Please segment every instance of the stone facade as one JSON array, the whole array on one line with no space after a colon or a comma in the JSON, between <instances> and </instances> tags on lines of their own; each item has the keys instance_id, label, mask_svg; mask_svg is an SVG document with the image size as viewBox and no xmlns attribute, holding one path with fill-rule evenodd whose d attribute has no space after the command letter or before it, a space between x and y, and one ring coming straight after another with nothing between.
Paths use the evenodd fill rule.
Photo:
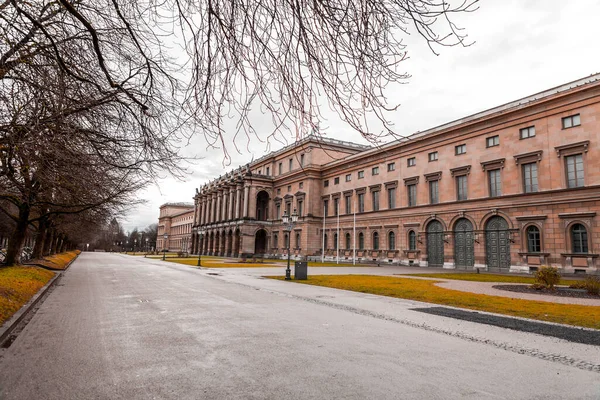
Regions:
<instances>
[{"instance_id":1,"label":"stone facade","mask_svg":"<svg viewBox=\"0 0 600 400\"><path fill-rule=\"evenodd\" d=\"M165 249L169 251L178 252L190 252L192 245L191 239L192 237L192 228L194 221L194 205L186 203L166 203L161 206L160 210L157 234L157 251L161 251ZM166 232L168 236L165 242L164 235Z\"/></svg>"},{"instance_id":2,"label":"stone facade","mask_svg":"<svg viewBox=\"0 0 600 400\"><path fill-rule=\"evenodd\" d=\"M281 222L281 216L296 209L300 216L291 233L291 251L294 256L320 256L343 259L453 268L527 272L542 265L558 266L566 272L596 272L600 270L600 224L597 214L600 208L600 75L593 76L555 88L374 148L312 136L224 175L196 190L193 222L205 235L193 234L193 252L214 255L239 256L263 255L281 257L286 255L288 234Z\"/></svg>"}]
</instances>

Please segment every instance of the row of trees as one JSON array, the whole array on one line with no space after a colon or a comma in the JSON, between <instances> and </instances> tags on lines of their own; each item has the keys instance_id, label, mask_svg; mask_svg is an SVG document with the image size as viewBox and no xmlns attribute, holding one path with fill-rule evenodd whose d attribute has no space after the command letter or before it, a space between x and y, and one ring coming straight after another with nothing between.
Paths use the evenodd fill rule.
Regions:
<instances>
[{"instance_id":1,"label":"row of trees","mask_svg":"<svg viewBox=\"0 0 600 400\"><path fill-rule=\"evenodd\" d=\"M324 0L316 2L268 0L169 0L158 2L147 0L0 0L0 212L10 220L2 229L10 229L6 263L17 263L28 232L36 235L34 257L39 257L60 238L61 243L86 242L94 230L108 225L112 219L136 204L137 191L163 174L182 176L177 144L197 133L205 136L208 146L220 146L227 161L229 157L228 143L251 140L258 134L252 129L251 114L257 106L273 120L272 136L290 130L297 139L320 124L322 103L335 108L341 118L373 142L379 135L367 127L368 113L383 124L382 133L392 132L384 114L397 106L388 104L383 92L388 84L402 81L408 75L398 72L398 65L407 55L403 39L411 28L431 45L464 44L465 36L451 20L453 14L471 11L476 0L469 0L455 6L431 0ZM225 120L237 118L237 131L233 141L225 141Z\"/></svg>"}]
</instances>

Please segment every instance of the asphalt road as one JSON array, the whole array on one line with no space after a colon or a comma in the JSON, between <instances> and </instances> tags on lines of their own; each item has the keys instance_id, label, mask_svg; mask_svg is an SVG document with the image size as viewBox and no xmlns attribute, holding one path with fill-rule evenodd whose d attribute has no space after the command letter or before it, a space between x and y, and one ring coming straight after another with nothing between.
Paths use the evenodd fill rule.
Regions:
<instances>
[{"instance_id":1,"label":"asphalt road","mask_svg":"<svg viewBox=\"0 0 600 400\"><path fill-rule=\"evenodd\" d=\"M491 398L600 399L600 373L503 349L480 340L471 340L399 322L408 312L401 305L378 297L243 276L238 272L215 276L207 275L210 271L123 255L85 253L73 264L14 343L0 354L0 399L412 399ZM312 302L302 298L311 294L323 298L344 294L345 301L398 313L399 318L390 320L333 306L326 302ZM598 347L577 347L529 334L518 337L529 345L558 346L556 351L590 354ZM477 336L519 335L496 327L477 327L461 321L461 329L478 329ZM426 316L432 324L453 327L454 322L443 317Z\"/></svg>"}]
</instances>

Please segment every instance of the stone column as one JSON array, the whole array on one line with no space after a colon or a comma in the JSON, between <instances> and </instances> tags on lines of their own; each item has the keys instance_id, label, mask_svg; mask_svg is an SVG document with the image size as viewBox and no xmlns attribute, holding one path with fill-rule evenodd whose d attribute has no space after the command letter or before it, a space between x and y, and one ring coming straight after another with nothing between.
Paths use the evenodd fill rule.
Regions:
<instances>
[{"instance_id":1,"label":"stone column","mask_svg":"<svg viewBox=\"0 0 600 400\"><path fill-rule=\"evenodd\" d=\"M235 212L235 219L239 219L240 217L240 213L241 193L241 187L240 185L236 185L236 189Z\"/></svg>"},{"instance_id":2,"label":"stone column","mask_svg":"<svg viewBox=\"0 0 600 400\"><path fill-rule=\"evenodd\" d=\"M249 201L248 203L249 197L249 189L250 189L248 185L244 185L244 192L243 211L243 217L246 218L248 217L248 209Z\"/></svg>"},{"instance_id":3,"label":"stone column","mask_svg":"<svg viewBox=\"0 0 600 400\"><path fill-rule=\"evenodd\" d=\"M234 218L234 196L235 188L231 187L229 193L229 202L228 219L231 220Z\"/></svg>"},{"instance_id":4,"label":"stone column","mask_svg":"<svg viewBox=\"0 0 600 400\"><path fill-rule=\"evenodd\" d=\"M228 211L229 205L228 201L229 195L229 188L227 188L223 191L222 200L222 219L223 221L227 221L229 220Z\"/></svg>"}]
</instances>

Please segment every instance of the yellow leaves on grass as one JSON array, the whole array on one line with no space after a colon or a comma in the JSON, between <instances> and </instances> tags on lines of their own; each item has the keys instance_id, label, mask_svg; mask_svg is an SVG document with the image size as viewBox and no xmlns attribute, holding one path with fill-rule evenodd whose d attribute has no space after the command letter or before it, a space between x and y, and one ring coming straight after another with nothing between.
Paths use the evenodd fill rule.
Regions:
<instances>
[{"instance_id":1,"label":"yellow leaves on grass","mask_svg":"<svg viewBox=\"0 0 600 400\"><path fill-rule=\"evenodd\" d=\"M405 277L415 276L420 277L444 279L469 281L486 282L509 283L518 283L531 284L535 283L535 278L526 276L500 275L485 273L480 274L472 273L440 273L428 274L423 273L419 274L406 274ZM579 281L573 280L563 279L560 284L568 285Z\"/></svg>"},{"instance_id":2,"label":"yellow leaves on grass","mask_svg":"<svg viewBox=\"0 0 600 400\"><path fill-rule=\"evenodd\" d=\"M0 269L0 323L1 325L17 311L51 279L54 273L37 267L13 266Z\"/></svg>"},{"instance_id":3,"label":"yellow leaves on grass","mask_svg":"<svg viewBox=\"0 0 600 400\"><path fill-rule=\"evenodd\" d=\"M295 282L314 285L406 299L508 315L571 325L600 329L600 307L565 304L560 304L470 293L447 289L435 286L436 281L384 276L350 275L312 275L308 280ZM284 279L281 277L271 277L275 279Z\"/></svg>"},{"instance_id":4,"label":"yellow leaves on grass","mask_svg":"<svg viewBox=\"0 0 600 400\"><path fill-rule=\"evenodd\" d=\"M45 257L42 259L33 261L33 263L43 265L48 268L60 270L64 270L69 263L71 261L81 252L77 250L76 251L72 251L53 255Z\"/></svg>"}]
</instances>

